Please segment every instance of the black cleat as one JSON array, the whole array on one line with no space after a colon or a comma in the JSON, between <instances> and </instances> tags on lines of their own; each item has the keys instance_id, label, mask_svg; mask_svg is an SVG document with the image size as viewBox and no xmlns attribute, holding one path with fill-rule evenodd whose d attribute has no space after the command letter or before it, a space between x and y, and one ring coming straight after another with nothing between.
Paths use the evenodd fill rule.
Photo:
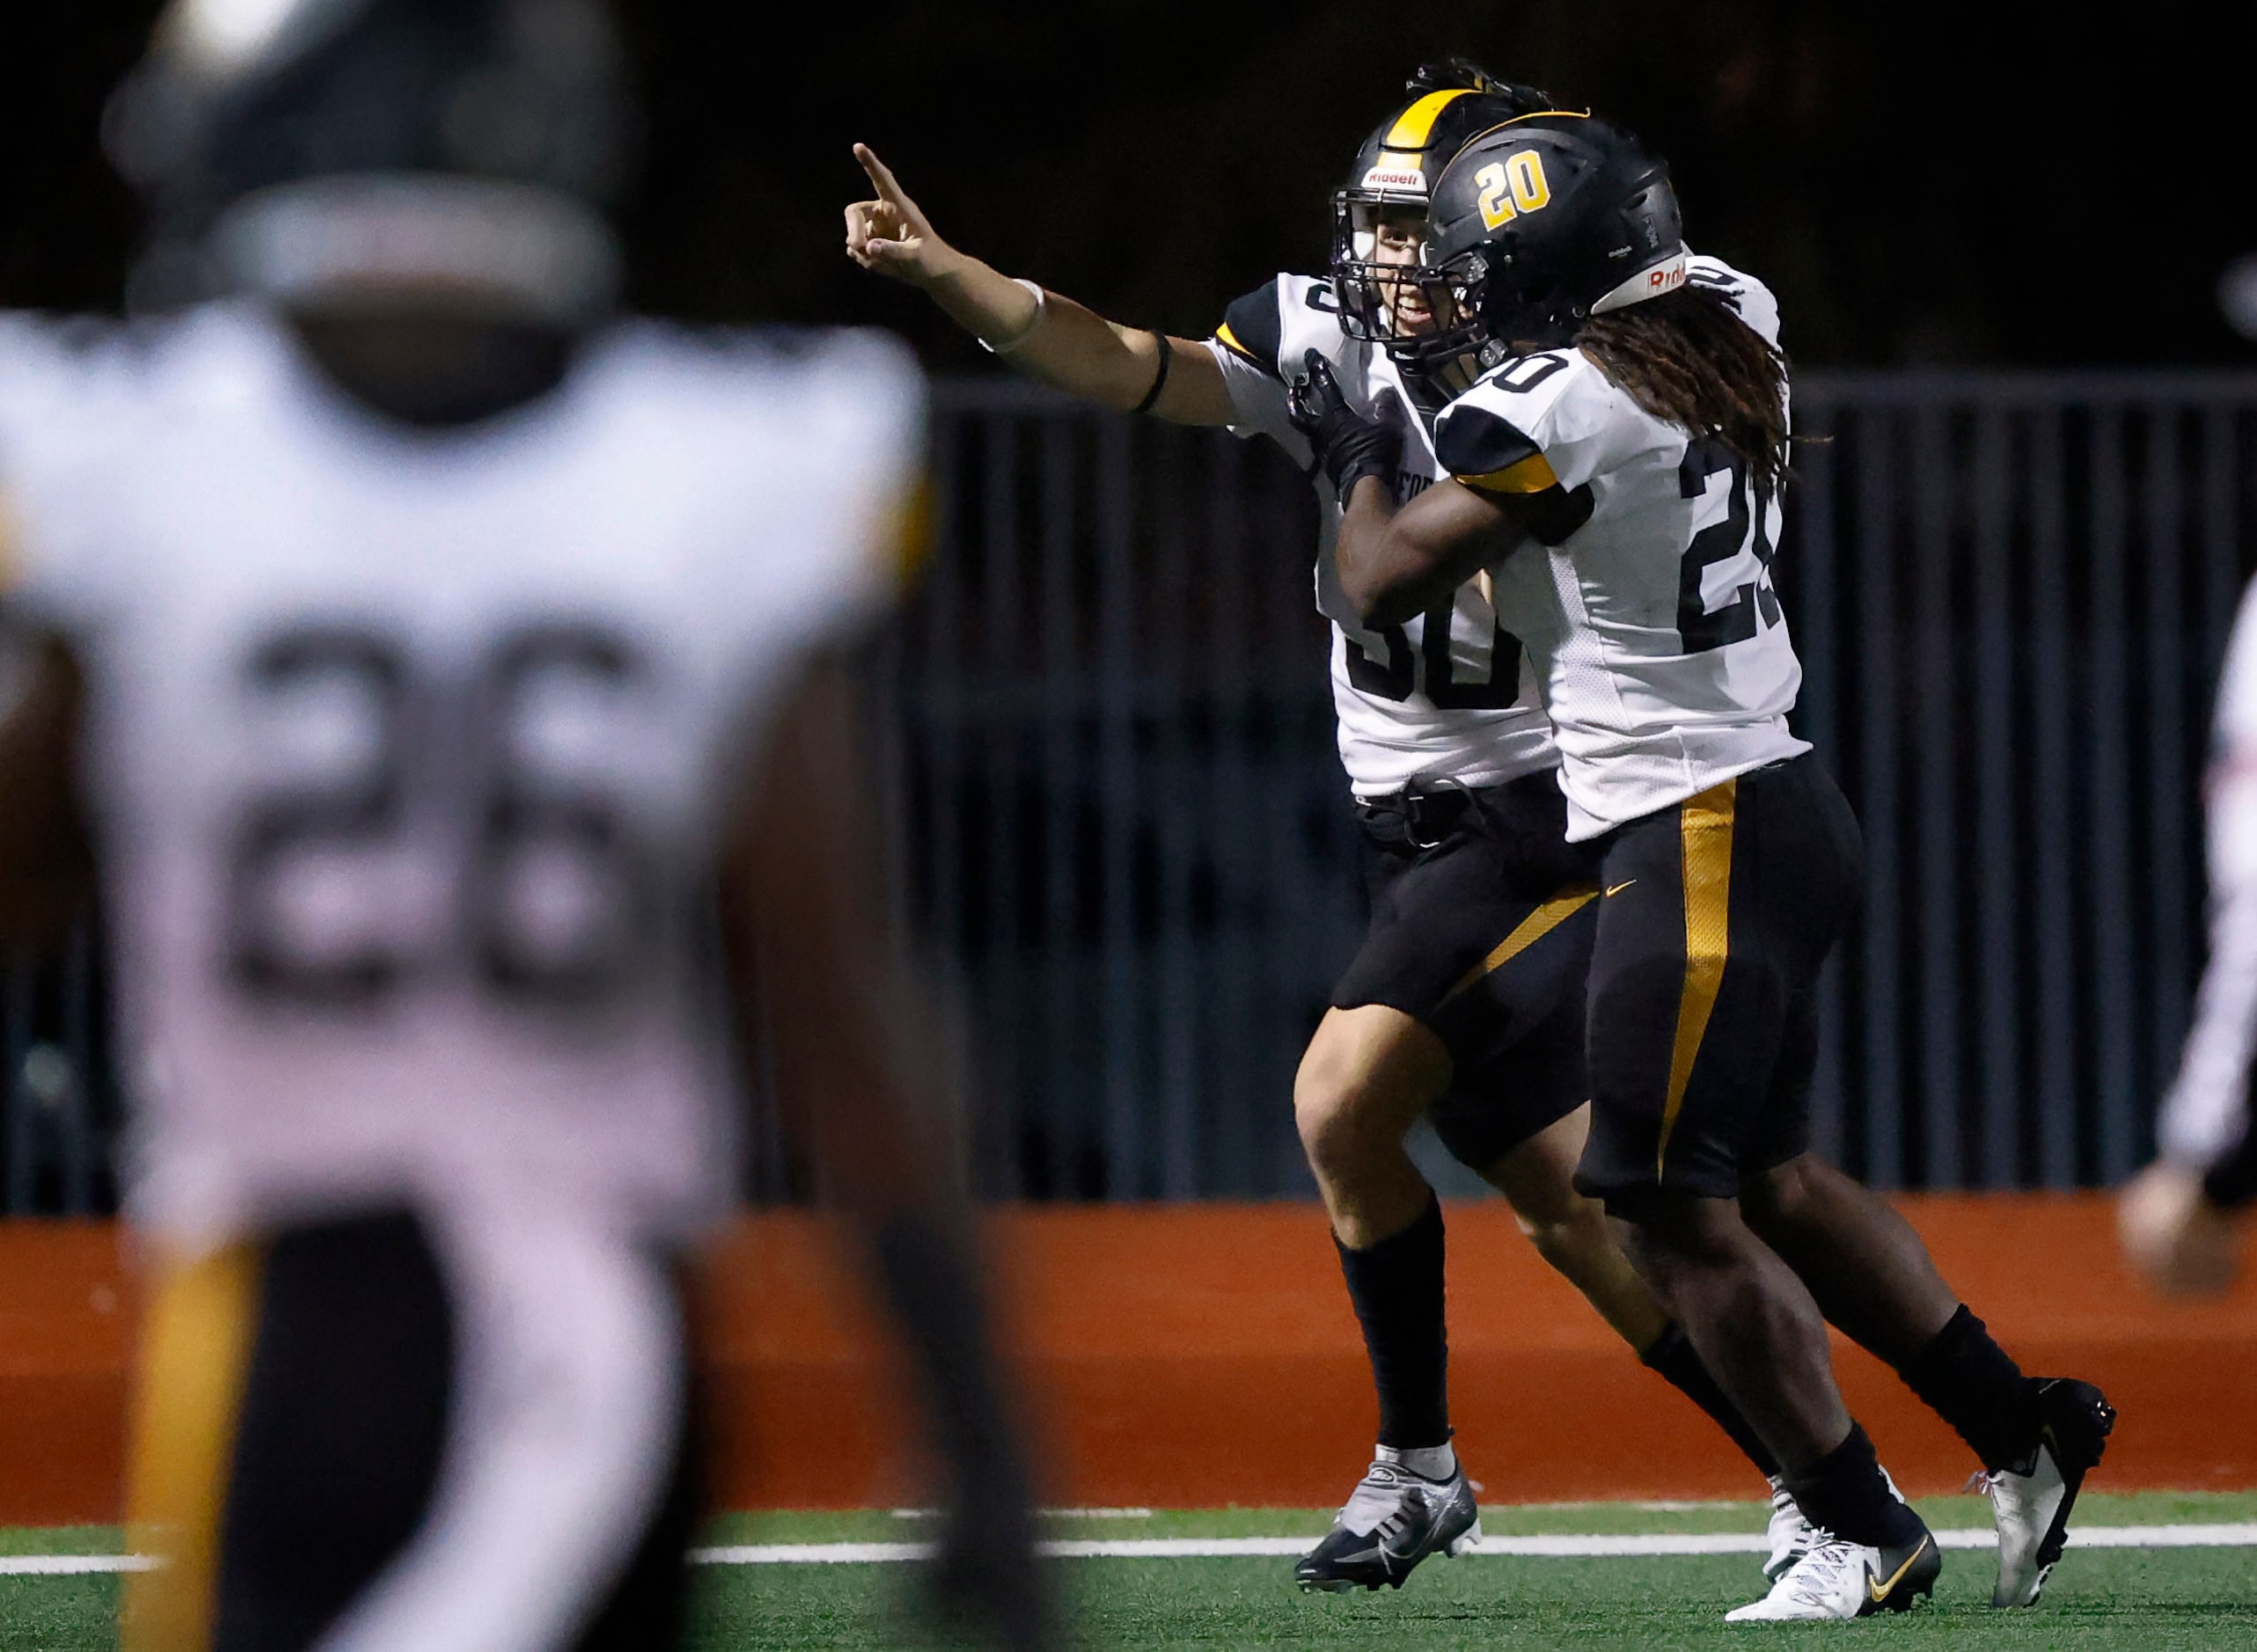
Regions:
<instances>
[{"instance_id":1,"label":"black cleat","mask_svg":"<svg viewBox=\"0 0 2257 1652\"><path fill-rule=\"evenodd\" d=\"M1455 1555L1471 1546L1481 1536L1477 1509L1462 1466L1443 1480L1428 1480L1397 1464L1374 1461L1324 1538L1295 1565L1294 1579L1303 1591L1347 1592L1356 1588L1400 1587L1411 1570L1431 1553Z\"/></svg>"},{"instance_id":2,"label":"black cleat","mask_svg":"<svg viewBox=\"0 0 2257 1652\"><path fill-rule=\"evenodd\" d=\"M2115 1422L2115 1411L2097 1386L2074 1379L2055 1378L2037 1382L2041 1438L2026 1465L1981 1475L1981 1487L1991 1499L1999 1546L1999 1571L1992 1604L2004 1609L2035 1604L2051 1569L2063 1551L2067 1524L2085 1473L2099 1463Z\"/></svg>"}]
</instances>

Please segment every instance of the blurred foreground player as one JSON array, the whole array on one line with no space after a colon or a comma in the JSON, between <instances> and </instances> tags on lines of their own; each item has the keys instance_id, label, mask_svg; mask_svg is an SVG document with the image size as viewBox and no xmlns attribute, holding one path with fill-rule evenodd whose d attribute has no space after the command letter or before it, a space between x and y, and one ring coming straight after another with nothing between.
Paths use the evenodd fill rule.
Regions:
<instances>
[{"instance_id":1,"label":"blurred foreground player","mask_svg":"<svg viewBox=\"0 0 2257 1652\"><path fill-rule=\"evenodd\" d=\"M1593 1125L1576 1185L1603 1199L1631 1257L1783 1466L1788 1488L1825 1539L1733 1620L1846 1619L1907 1606L1931 1590L1942 1559L1923 1521L1891 1489L1833 1380L1827 1320L1887 1362L1960 1434L1983 1463L2000 1541L1995 1605L2035 1601L2114 1414L2089 1384L2026 1379L1940 1277L1917 1235L1891 1208L1810 1152L1807 1100L1817 1048L1816 980L1859 896L1859 834L1846 801L1788 723L1800 675L1772 577L1788 450L1787 377L1776 301L1759 281L1685 250L1667 164L1628 134L1584 116L1544 112L1508 123L1463 147L1433 189L1431 264L1411 273L1443 323L1433 347L1470 359L1482 376L1436 419L1434 447L1449 476L1403 503L1384 484L1388 432L1349 406L1324 360L1311 353L1295 406L1347 500L1337 552L1343 587L1367 624L1386 623L1485 570L1501 620L1528 648L1558 740L1570 842L1593 845L1602 888L1586 994Z\"/></svg>"},{"instance_id":2,"label":"blurred foreground player","mask_svg":"<svg viewBox=\"0 0 2257 1652\"><path fill-rule=\"evenodd\" d=\"M1330 1531L1294 1568L1304 1590L1397 1587L1428 1555L1455 1553L1481 1536L1473 1488L1455 1444L1447 1379L1444 1220L1437 1196L1405 1150L1405 1134L1425 1115L1453 1156L1502 1191L1538 1248L1648 1364L1706 1409L1770 1480L1773 1499L1767 1576L1780 1575L1807 1550L1812 1530L1778 1480L1779 1468L1608 1236L1601 1207L1570 1183L1588 1125L1581 989L1598 911L1594 861L1566 841L1557 749L1517 640L1495 616L1485 581L1470 579L1400 621L1366 626L1342 596L1333 556L1342 493L1290 417L1286 381L1316 350L1359 412L1395 421L1382 481L1406 499L1441 475L1430 442L1431 420L1468 381L1456 357L1429 358L1438 321L1422 290L1394 277L1421 257L1430 186L1465 142L1550 100L1459 60L1417 70L1400 105L1367 137L1335 200L1333 263L1324 277L1285 273L1228 305L1213 337L1198 341L1110 322L1064 296L1011 279L946 243L874 152L856 152L878 195L846 208L848 253L862 267L912 283L1019 369L1104 406L1272 440L1309 475L1320 499L1315 596L1332 626L1331 676L1341 753L1365 841L1372 922L1302 1059L1293 1088L1296 1121L1364 1337L1380 1407L1374 1457Z\"/></svg>"},{"instance_id":3,"label":"blurred foreground player","mask_svg":"<svg viewBox=\"0 0 2257 1652\"><path fill-rule=\"evenodd\" d=\"M901 350L866 334L716 343L608 317L616 254L600 213L627 119L605 19L581 0L386 0L249 7L184 0L112 110L114 148L155 215L141 289L196 301L171 320L123 329L0 318L0 474L15 562L0 723L0 919L18 936L59 918L101 873L136 1107L128 1213L159 1262L136 1418L134 1542L167 1562L128 1588L128 1648L436 1652L665 1646L676 1638L697 1493L679 1261L731 1193L728 1013L756 1014L771 1032L780 1092L860 1220L869 1261L908 1336L954 1483L947 1592L1022 1648L1045 1638L1018 1451L998 1401L962 1221L931 1171L916 998L890 947L847 676L825 659L890 598L921 459L922 386ZM712 966L716 938L731 955L735 1004Z\"/></svg>"},{"instance_id":4,"label":"blurred foreground player","mask_svg":"<svg viewBox=\"0 0 2257 1652\"><path fill-rule=\"evenodd\" d=\"M2257 1198L2257 1132L2253 1132L2250 1088L2253 1055L2257 1055L2257 586L2244 595L2228 648L2215 718L2214 752L2206 799L2210 901L2210 950L2180 1068L2158 1121L2159 1159L2129 1184L2119 1202L2120 1226L2128 1256L2165 1289L2192 1291L2223 1290L2239 1270L2239 1248L2233 1217Z\"/></svg>"}]
</instances>

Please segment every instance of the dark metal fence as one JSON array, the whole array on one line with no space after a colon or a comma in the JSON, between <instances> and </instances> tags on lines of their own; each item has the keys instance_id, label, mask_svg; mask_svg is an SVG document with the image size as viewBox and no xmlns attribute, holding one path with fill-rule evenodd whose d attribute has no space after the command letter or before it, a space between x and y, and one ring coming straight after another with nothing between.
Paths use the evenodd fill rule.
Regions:
<instances>
[{"instance_id":1,"label":"dark metal fence","mask_svg":"<svg viewBox=\"0 0 2257 1652\"><path fill-rule=\"evenodd\" d=\"M1799 388L1799 448L1777 578L1807 672L1798 722L1840 777L1866 827L1868 911L1833 966L1815 1107L1821 1144L1879 1186L2064 1187L2117 1180L2149 1151L2153 1101L2173 1064L2202 951L2199 780L2217 669L2241 581L2256 558L2257 380L2239 376L1806 376ZM902 887L966 1031L967 1149L976 1185L993 1195L1068 1199L1279 1195L1308 1190L1288 1106L1293 1064L1362 922L1354 839L1332 743L1323 628L1309 603L1314 504L1304 479L1268 446L1081 410L1021 384L946 385L934 439L942 529L930 577L876 659L900 821ZM106 1197L107 1106L84 943L61 971L8 977L4 1187L9 1210L85 1208ZM777 1197L794 1182L768 1125L756 1129L752 1187Z\"/></svg>"}]
</instances>

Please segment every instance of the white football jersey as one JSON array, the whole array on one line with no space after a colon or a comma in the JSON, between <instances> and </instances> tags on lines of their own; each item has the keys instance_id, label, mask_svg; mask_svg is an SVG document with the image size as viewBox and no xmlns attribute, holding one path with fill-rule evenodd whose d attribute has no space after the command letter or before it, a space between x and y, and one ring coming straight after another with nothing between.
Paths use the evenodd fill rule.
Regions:
<instances>
[{"instance_id":1,"label":"white football jersey","mask_svg":"<svg viewBox=\"0 0 2257 1652\"><path fill-rule=\"evenodd\" d=\"M2215 720L2215 756L2205 795L2210 895L2210 947L2181 1064L2159 1119L2158 1138L2165 1157L2197 1172L2213 1167L2240 1146L2250 1127L2249 1085L2252 1058L2257 1056L2257 583L2245 590L2229 644Z\"/></svg>"},{"instance_id":2,"label":"white football jersey","mask_svg":"<svg viewBox=\"0 0 2257 1652\"><path fill-rule=\"evenodd\" d=\"M1582 840L1690 797L1724 779L1810 749L1786 725L1801 676L1770 574L1783 516L1777 498L1757 492L1744 464L1725 444L1647 413L1582 351L1568 347L1514 359L1491 371L1440 415L1435 446L1449 472L1469 486L1544 496L1535 543L1522 545L1491 570L1500 620L1527 647L1557 741L1572 840ZM1777 302L1762 284L1711 258L1689 259L1689 280L1723 295L1745 322L1776 346L1779 335Z\"/></svg>"},{"instance_id":3,"label":"white football jersey","mask_svg":"<svg viewBox=\"0 0 2257 1652\"><path fill-rule=\"evenodd\" d=\"M1270 285L1233 303L1209 348L1223 369L1239 436L1270 435L1311 476L1321 499L1315 585L1317 607L1333 625L1330 673L1337 719L1339 752L1356 795L1396 793L1415 778L1487 786L1550 768L1558 761L1519 641L1502 627L1479 581L1460 587L1450 602L1399 626L1362 626L1340 588L1334 553L1342 511L1328 477L1314 464L1311 447L1287 417L1287 383L1304 375L1307 352L1318 349L1330 365L1347 400L1359 413L1396 423L1404 430L1403 469L1394 482L1398 503L1413 496L1441 475L1429 432L1397 368L1383 348L1350 339L1342 331L1330 282L1281 274Z\"/></svg>"},{"instance_id":4,"label":"white football jersey","mask_svg":"<svg viewBox=\"0 0 2257 1652\"><path fill-rule=\"evenodd\" d=\"M707 339L632 322L592 342L555 393L469 430L419 433L377 420L319 378L267 311L224 304L149 331L0 317L0 492L19 559L14 597L76 642L87 684L84 774L103 864L133 1128L128 1208L143 1224L189 1242L401 1195L556 1197L636 1231L678 1231L711 1215L731 1190L733 1094L714 985L711 874L761 720L810 647L873 610L895 583L892 522L921 465L922 380L899 346L868 333Z\"/></svg>"}]
</instances>

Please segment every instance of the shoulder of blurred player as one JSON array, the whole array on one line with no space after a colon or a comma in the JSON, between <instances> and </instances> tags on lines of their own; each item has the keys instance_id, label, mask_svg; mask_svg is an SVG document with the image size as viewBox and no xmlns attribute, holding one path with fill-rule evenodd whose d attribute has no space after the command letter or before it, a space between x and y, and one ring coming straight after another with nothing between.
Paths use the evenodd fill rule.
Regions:
<instances>
[{"instance_id":1,"label":"shoulder of blurred player","mask_svg":"<svg viewBox=\"0 0 2257 1652\"><path fill-rule=\"evenodd\" d=\"M867 554L859 581L861 596L878 603L891 598L922 564L932 538L925 448L929 395L923 373L909 347L890 333L873 329L697 328L639 319L620 324L611 347L621 360L641 362L648 391L671 404L670 419L684 419L722 456L736 446L793 456L767 472L795 487L824 490L842 543Z\"/></svg>"}]
</instances>

